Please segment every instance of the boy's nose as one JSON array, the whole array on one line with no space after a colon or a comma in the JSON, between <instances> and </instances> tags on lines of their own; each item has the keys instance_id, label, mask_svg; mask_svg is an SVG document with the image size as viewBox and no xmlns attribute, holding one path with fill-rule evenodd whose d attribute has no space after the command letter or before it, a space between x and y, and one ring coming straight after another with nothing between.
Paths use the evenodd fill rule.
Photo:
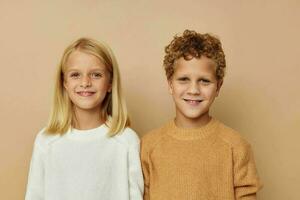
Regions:
<instances>
[{"instance_id":1,"label":"boy's nose","mask_svg":"<svg viewBox=\"0 0 300 200\"><path fill-rule=\"evenodd\" d=\"M196 94L200 94L200 89L198 84L196 83L191 83L188 89L188 93L190 94L194 94L195 95Z\"/></svg>"},{"instance_id":2,"label":"boy's nose","mask_svg":"<svg viewBox=\"0 0 300 200\"><path fill-rule=\"evenodd\" d=\"M86 87L90 87L91 85L91 81L89 76L83 76L81 83L81 85L79 86L86 88Z\"/></svg>"}]
</instances>

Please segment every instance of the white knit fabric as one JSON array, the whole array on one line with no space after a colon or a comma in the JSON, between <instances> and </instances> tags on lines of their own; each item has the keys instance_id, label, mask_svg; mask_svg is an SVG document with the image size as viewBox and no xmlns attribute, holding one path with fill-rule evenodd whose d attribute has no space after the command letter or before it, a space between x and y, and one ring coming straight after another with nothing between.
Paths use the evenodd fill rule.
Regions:
<instances>
[{"instance_id":1,"label":"white knit fabric","mask_svg":"<svg viewBox=\"0 0 300 200\"><path fill-rule=\"evenodd\" d=\"M45 134L43 130L38 134L35 141L29 174L25 200L142 200L143 190L143 179L140 162L139 153L139 139L135 132L130 128L126 128L122 133L112 137L107 136L108 127L104 124L97 128L89 130L80 130L72 129L62 136L58 135L50 136Z\"/></svg>"}]
</instances>

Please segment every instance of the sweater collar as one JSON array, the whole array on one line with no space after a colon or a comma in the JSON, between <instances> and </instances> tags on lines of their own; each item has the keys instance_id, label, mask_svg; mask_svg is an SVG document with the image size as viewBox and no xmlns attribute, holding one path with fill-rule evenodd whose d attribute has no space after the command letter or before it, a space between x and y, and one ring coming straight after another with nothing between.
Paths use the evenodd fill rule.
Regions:
<instances>
[{"instance_id":1,"label":"sweater collar","mask_svg":"<svg viewBox=\"0 0 300 200\"><path fill-rule=\"evenodd\" d=\"M108 131L108 128L105 123L104 123L99 126L95 128L86 130L80 130L73 127L70 127L66 135L67 137L71 138L84 139L82 138L90 139L90 138L106 136Z\"/></svg>"},{"instance_id":2,"label":"sweater collar","mask_svg":"<svg viewBox=\"0 0 300 200\"><path fill-rule=\"evenodd\" d=\"M207 138L208 137L215 132L218 122L216 119L212 118L211 119L206 125L198 128L181 128L176 125L174 120L168 123L167 128L170 131L166 131L167 134L177 139L184 140L203 139Z\"/></svg>"}]
</instances>

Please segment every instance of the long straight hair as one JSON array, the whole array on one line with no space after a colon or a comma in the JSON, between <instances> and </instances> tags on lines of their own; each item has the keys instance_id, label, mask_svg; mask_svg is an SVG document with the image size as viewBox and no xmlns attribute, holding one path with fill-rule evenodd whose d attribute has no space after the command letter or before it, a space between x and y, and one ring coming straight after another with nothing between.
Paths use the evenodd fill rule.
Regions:
<instances>
[{"instance_id":1,"label":"long straight hair","mask_svg":"<svg viewBox=\"0 0 300 200\"><path fill-rule=\"evenodd\" d=\"M96 56L106 67L110 74L112 87L112 92L107 93L101 105L102 109L100 113L100 117L105 120L107 125L109 128L108 135L113 136L121 132L126 127L130 125L126 104L123 95L122 97L122 92L120 76L118 64L112 50L106 44L89 38L80 38L67 47L62 56L60 63L57 68L53 100L53 104L48 123L45 132L49 134L64 134L69 130L74 123L76 117L73 109L73 105L63 85L64 81L64 74L66 70L66 63L71 53L77 50Z\"/></svg>"}]
</instances>

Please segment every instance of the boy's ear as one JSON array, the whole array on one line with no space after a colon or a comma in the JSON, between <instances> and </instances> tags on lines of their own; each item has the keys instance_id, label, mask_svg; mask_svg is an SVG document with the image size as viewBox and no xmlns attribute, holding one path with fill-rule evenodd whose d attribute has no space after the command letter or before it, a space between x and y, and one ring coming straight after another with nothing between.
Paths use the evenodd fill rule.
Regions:
<instances>
[{"instance_id":1,"label":"boy's ear","mask_svg":"<svg viewBox=\"0 0 300 200\"><path fill-rule=\"evenodd\" d=\"M218 96L221 88L223 84L223 79L219 80L218 79L217 88L217 95L215 96Z\"/></svg>"},{"instance_id":2,"label":"boy's ear","mask_svg":"<svg viewBox=\"0 0 300 200\"><path fill-rule=\"evenodd\" d=\"M170 94L173 95L173 86L171 80L168 80L168 89Z\"/></svg>"}]
</instances>

